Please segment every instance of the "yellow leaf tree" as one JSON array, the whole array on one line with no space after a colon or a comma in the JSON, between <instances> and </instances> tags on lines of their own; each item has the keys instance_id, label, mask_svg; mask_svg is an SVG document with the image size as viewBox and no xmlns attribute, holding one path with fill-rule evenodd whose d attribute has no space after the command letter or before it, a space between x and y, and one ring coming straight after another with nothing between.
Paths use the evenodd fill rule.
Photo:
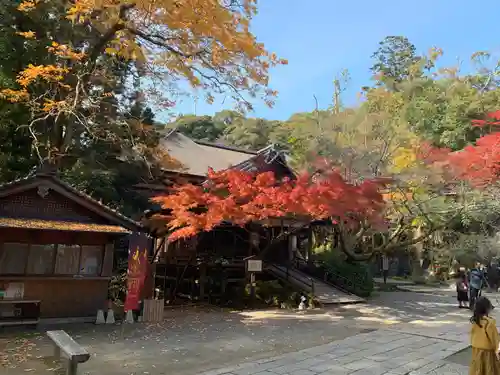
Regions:
<instances>
[{"instance_id":1,"label":"yellow leaf tree","mask_svg":"<svg viewBox=\"0 0 500 375\"><path fill-rule=\"evenodd\" d=\"M88 137L112 137L109 127L98 118L108 97L120 98L123 93L113 91L113 80L117 79L110 62L129 66L133 74L142 76L142 84L149 86L148 99L159 105L172 106L171 92L186 86L183 82L204 92L209 103L217 93L231 96L238 105L246 109L251 108L250 99L259 96L270 106L276 93L268 87L269 70L274 66L287 63L263 47L250 31L250 23L257 10L256 0L74 0L70 2L59 0L26 0L17 6L13 33L25 39L25 45L45 53L35 61L23 61L17 75L16 86L0 88L0 99L27 106L30 114L30 123L21 125L28 128L40 157L53 161L66 154L76 139L80 139L83 133Z\"/></svg>"}]
</instances>

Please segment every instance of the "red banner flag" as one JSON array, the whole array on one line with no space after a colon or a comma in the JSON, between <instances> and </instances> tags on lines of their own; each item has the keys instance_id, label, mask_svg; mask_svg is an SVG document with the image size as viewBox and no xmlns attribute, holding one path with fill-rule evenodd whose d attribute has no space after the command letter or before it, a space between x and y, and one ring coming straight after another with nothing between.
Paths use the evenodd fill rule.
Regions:
<instances>
[{"instance_id":1,"label":"red banner flag","mask_svg":"<svg viewBox=\"0 0 500 375\"><path fill-rule=\"evenodd\" d=\"M148 238L143 234L135 233L130 237L127 279L127 292L124 309L126 311L139 309L139 304L142 290L148 269Z\"/></svg>"}]
</instances>

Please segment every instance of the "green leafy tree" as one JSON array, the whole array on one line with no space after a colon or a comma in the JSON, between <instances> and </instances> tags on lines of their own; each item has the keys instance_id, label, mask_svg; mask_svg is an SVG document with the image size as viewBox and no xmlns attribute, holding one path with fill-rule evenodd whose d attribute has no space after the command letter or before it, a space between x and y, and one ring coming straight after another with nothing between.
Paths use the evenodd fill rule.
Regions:
<instances>
[{"instance_id":1,"label":"green leafy tree","mask_svg":"<svg viewBox=\"0 0 500 375\"><path fill-rule=\"evenodd\" d=\"M20 105L7 103L0 100L0 182L5 182L26 176L37 164L36 157L33 152L31 137L26 127L22 127L29 119L29 113ZM12 26L20 23L14 15L17 4L6 0L0 0L0 87L14 87L16 78L15 71L22 65L21 61L29 55L35 55L41 52L24 45L25 39L17 35L12 34Z\"/></svg>"},{"instance_id":2,"label":"green leafy tree","mask_svg":"<svg viewBox=\"0 0 500 375\"><path fill-rule=\"evenodd\" d=\"M413 66L422 60L416 55L416 48L405 36L388 36L379 43L379 47L372 57L374 63L371 69L379 83L383 84L392 89L396 89L398 83L402 82L410 77Z\"/></svg>"},{"instance_id":3,"label":"green leafy tree","mask_svg":"<svg viewBox=\"0 0 500 375\"><path fill-rule=\"evenodd\" d=\"M223 139L225 143L239 147L255 150L265 147L271 143L271 135L274 129L280 126L280 121L270 121L260 118L245 118L241 117L236 119L228 125L224 131Z\"/></svg>"},{"instance_id":4,"label":"green leafy tree","mask_svg":"<svg viewBox=\"0 0 500 375\"><path fill-rule=\"evenodd\" d=\"M176 129L191 138L197 140L221 143L231 146L254 150L260 149L270 144L282 140L279 135L282 123L278 121L274 121L258 118L249 118L238 112L225 110L217 113L213 116L203 116L187 115L181 116L166 126L170 129Z\"/></svg>"},{"instance_id":5,"label":"green leafy tree","mask_svg":"<svg viewBox=\"0 0 500 375\"><path fill-rule=\"evenodd\" d=\"M139 65L117 58L103 57L100 61L101 76L95 74L89 88L113 91L116 95L106 97L100 103L98 112L90 105L86 110L100 126L99 132L92 131L91 127L82 127L79 131L67 134L72 138L71 147L60 161L59 169L64 179L103 202L132 215L144 210L149 204L145 198L137 194L133 187L137 183L146 181L156 169L154 162L163 157L156 149L159 137L151 126L154 122L154 113L145 106L138 78L142 73ZM0 0L0 87L15 89L17 74L29 61L35 65L52 63L56 57L46 53L51 43L50 35L71 38L75 44L87 42L94 43L100 36L99 31L74 28L70 21L58 16L64 9L52 3L53 17L38 17L43 10L33 10L34 13L26 14L17 10L18 3ZM34 170L51 151L50 145L51 136L37 135L35 141L29 127L30 113L23 104L0 100L0 181L4 182L23 177ZM19 34L32 31L37 35L36 41ZM64 118L59 125L66 126ZM44 85L38 85L42 91Z\"/></svg>"},{"instance_id":6,"label":"green leafy tree","mask_svg":"<svg viewBox=\"0 0 500 375\"><path fill-rule=\"evenodd\" d=\"M166 128L172 129L176 129L187 136L193 139L198 140L212 142L216 142L222 136L225 125L222 123L218 123L210 116L205 116L185 115L179 117L174 121L168 124Z\"/></svg>"}]
</instances>

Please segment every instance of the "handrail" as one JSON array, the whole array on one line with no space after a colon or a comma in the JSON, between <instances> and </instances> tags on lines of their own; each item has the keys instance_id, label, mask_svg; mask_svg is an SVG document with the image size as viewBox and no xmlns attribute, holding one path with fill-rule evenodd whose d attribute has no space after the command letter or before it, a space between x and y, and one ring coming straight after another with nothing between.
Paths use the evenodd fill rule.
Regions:
<instances>
[{"instance_id":1,"label":"handrail","mask_svg":"<svg viewBox=\"0 0 500 375\"><path fill-rule=\"evenodd\" d=\"M354 293L346 289L344 286L334 283L327 279L328 274L332 276L336 280L341 280L338 282L344 285L352 284L355 288L364 289L363 283L360 283L353 279L350 279L334 270L334 266L326 263L320 260L314 260L314 266L316 270L320 271L322 266L324 274L323 279L325 283L330 285L348 294L355 295ZM310 268L310 265L303 261L302 262L298 261L299 265L301 263L306 266L306 268Z\"/></svg>"},{"instance_id":2,"label":"handrail","mask_svg":"<svg viewBox=\"0 0 500 375\"><path fill-rule=\"evenodd\" d=\"M344 276L340 274L327 271L326 271L322 280L325 284L329 285L347 294L349 294L354 295L354 294L341 286L333 283L328 280L326 276L329 273L337 277L338 278L344 279L345 281L349 281L349 279ZM301 263L307 267L305 268L309 268L308 264L302 260L302 262L299 261L299 267ZM325 266L324 262L319 263L323 266ZM314 263L318 263L320 262L316 262Z\"/></svg>"},{"instance_id":3,"label":"handrail","mask_svg":"<svg viewBox=\"0 0 500 375\"><path fill-rule=\"evenodd\" d=\"M314 279L316 278L325 284L330 286L352 296L356 296L355 290L362 292L366 289L364 283L361 283L356 280L347 277L334 270L334 266L321 261L315 261L313 265L308 264L303 260L297 259L297 263L295 267L286 265L277 265L269 262L266 266L279 276L284 277L288 282L290 278L294 279L302 286L310 289L313 295L315 290ZM290 268L302 274L301 277L297 277L295 274L290 272ZM315 275L314 272L322 273L322 275ZM309 277L308 273L312 273Z\"/></svg>"},{"instance_id":4,"label":"handrail","mask_svg":"<svg viewBox=\"0 0 500 375\"><path fill-rule=\"evenodd\" d=\"M271 263L267 265L270 266L275 269L276 269L280 272L285 273L285 274L287 281L290 277L296 280L300 283L305 285L309 287L313 286L304 280L304 278L299 278L292 273L290 273L290 267L285 265L282 265L281 267ZM312 279L310 277L306 277L306 281L307 280L311 283L312 283Z\"/></svg>"},{"instance_id":5,"label":"handrail","mask_svg":"<svg viewBox=\"0 0 500 375\"><path fill-rule=\"evenodd\" d=\"M290 277L295 280L299 282L301 284L311 289L311 292L314 296L315 287L314 283L314 279L305 275L301 278L298 277L292 273L290 273L290 268L294 269L292 268L294 267L290 267L287 265L283 265L280 267L272 263L268 263L265 265L269 268L280 271L280 272L285 274L285 277L288 282ZM285 267L285 270L281 269ZM308 282L304 281L307 280Z\"/></svg>"}]
</instances>

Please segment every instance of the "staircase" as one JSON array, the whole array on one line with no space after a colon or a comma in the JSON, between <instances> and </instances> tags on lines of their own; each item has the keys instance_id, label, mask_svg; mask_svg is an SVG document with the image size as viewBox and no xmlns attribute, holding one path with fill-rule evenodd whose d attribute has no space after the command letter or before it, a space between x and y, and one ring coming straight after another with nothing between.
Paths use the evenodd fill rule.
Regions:
<instances>
[{"instance_id":1,"label":"staircase","mask_svg":"<svg viewBox=\"0 0 500 375\"><path fill-rule=\"evenodd\" d=\"M280 279L288 282L304 291L304 292L313 294L318 301L323 304L349 304L366 302L364 299L341 289L314 277L312 277L297 269L292 267L288 267L272 263L265 263L265 271Z\"/></svg>"}]
</instances>

